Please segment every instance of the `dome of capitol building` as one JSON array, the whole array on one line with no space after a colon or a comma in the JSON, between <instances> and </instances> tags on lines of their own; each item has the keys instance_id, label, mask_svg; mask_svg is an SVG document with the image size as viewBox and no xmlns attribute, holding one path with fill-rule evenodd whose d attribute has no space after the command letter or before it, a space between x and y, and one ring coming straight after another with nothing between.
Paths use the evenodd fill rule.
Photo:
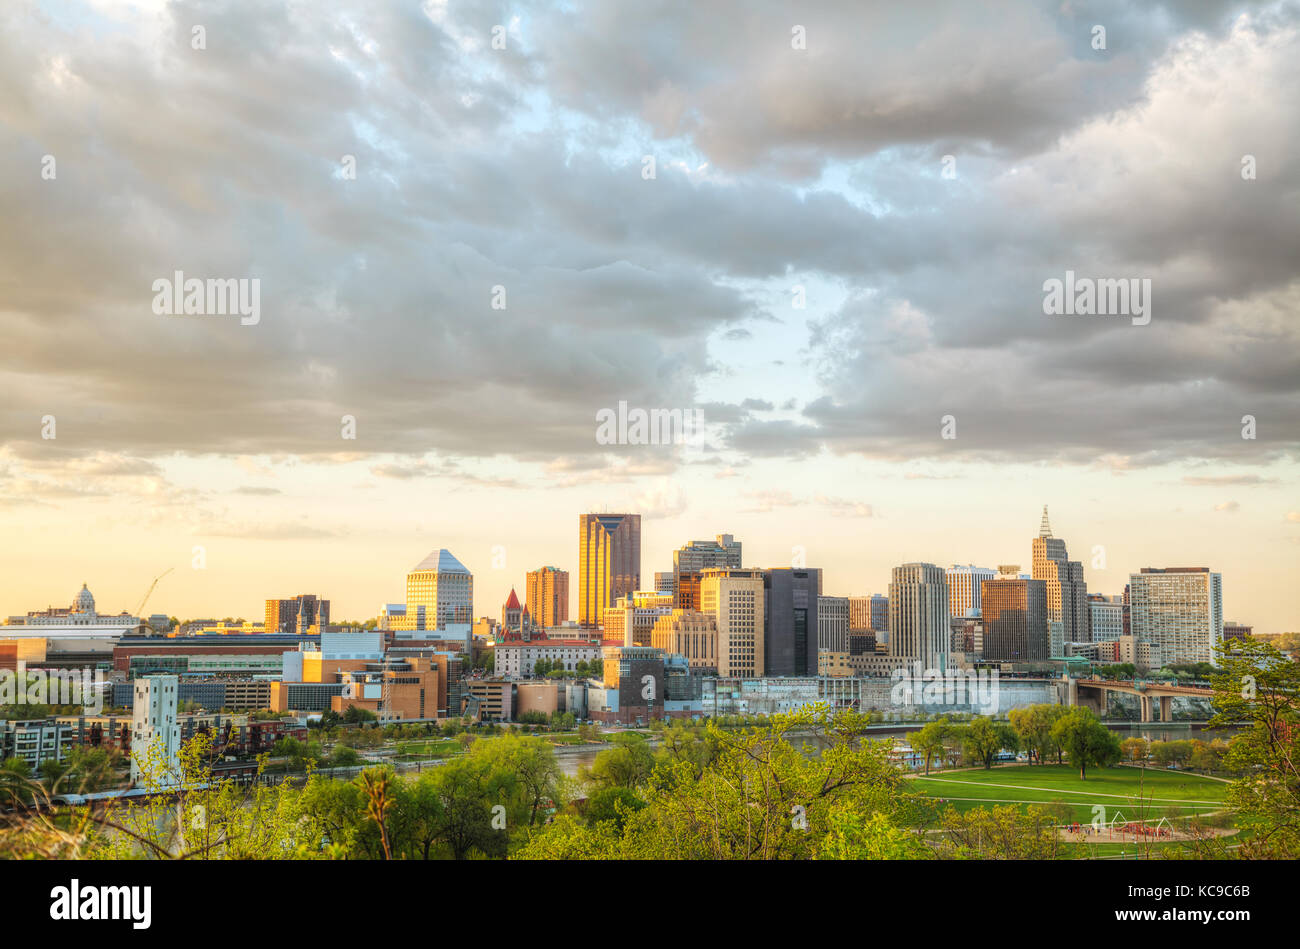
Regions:
<instances>
[{"instance_id":1,"label":"dome of capitol building","mask_svg":"<svg viewBox=\"0 0 1300 949\"><path fill-rule=\"evenodd\" d=\"M93 596L84 582L83 587L76 595L71 606L72 611L78 613L95 613L95 601Z\"/></svg>"}]
</instances>

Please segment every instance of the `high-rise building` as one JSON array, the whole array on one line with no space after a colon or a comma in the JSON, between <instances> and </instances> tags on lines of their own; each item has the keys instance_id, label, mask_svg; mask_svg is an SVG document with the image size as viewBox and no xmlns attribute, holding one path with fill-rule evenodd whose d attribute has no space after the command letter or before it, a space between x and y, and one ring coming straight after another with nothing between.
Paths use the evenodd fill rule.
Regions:
<instances>
[{"instance_id":1,"label":"high-rise building","mask_svg":"<svg viewBox=\"0 0 1300 949\"><path fill-rule=\"evenodd\" d=\"M951 635L948 606L949 600L944 569L931 563L913 562L893 568L889 592L889 653L895 660L920 661L924 669L946 671Z\"/></svg>"},{"instance_id":2,"label":"high-rise building","mask_svg":"<svg viewBox=\"0 0 1300 949\"><path fill-rule=\"evenodd\" d=\"M471 572L446 549L439 549L432 552L408 573L405 616L390 616L390 624L394 630L413 631L447 630L448 625L463 626L463 632L468 635L473 623L473 580Z\"/></svg>"},{"instance_id":3,"label":"high-rise building","mask_svg":"<svg viewBox=\"0 0 1300 949\"><path fill-rule=\"evenodd\" d=\"M850 621L850 633L862 633L871 632L871 644L879 643L883 645L888 642L889 600L886 595L875 594L849 597Z\"/></svg>"},{"instance_id":4,"label":"high-rise building","mask_svg":"<svg viewBox=\"0 0 1300 949\"><path fill-rule=\"evenodd\" d=\"M654 648L664 650L665 654L685 656L690 668L716 670L718 666L718 632L717 619L713 614L697 611L673 610L671 614L659 618L653 627L650 644Z\"/></svg>"},{"instance_id":5,"label":"high-rise building","mask_svg":"<svg viewBox=\"0 0 1300 949\"><path fill-rule=\"evenodd\" d=\"M764 634L765 590L763 570L736 570L716 569L703 572L699 583L701 611L713 615L717 629L717 666L719 676L757 677L765 674L765 639Z\"/></svg>"},{"instance_id":6,"label":"high-rise building","mask_svg":"<svg viewBox=\"0 0 1300 949\"><path fill-rule=\"evenodd\" d=\"M692 541L674 552L674 573L684 573L697 572L707 569L723 568L738 569L742 566L741 557L742 545L729 534L720 534L712 541Z\"/></svg>"},{"instance_id":7,"label":"high-rise building","mask_svg":"<svg viewBox=\"0 0 1300 949\"><path fill-rule=\"evenodd\" d=\"M617 600L639 589L641 553L640 534L640 514L580 514L579 548L579 624L593 628L601 623L605 609L615 604Z\"/></svg>"},{"instance_id":8,"label":"high-rise building","mask_svg":"<svg viewBox=\"0 0 1300 949\"><path fill-rule=\"evenodd\" d=\"M675 609L696 610L701 610L700 591L703 572L685 572L674 574L673 588Z\"/></svg>"},{"instance_id":9,"label":"high-rise building","mask_svg":"<svg viewBox=\"0 0 1300 949\"><path fill-rule=\"evenodd\" d=\"M138 786L147 771L149 781L161 787L171 786L179 782L180 726L177 717L179 690L179 677L175 675L151 675L134 680L131 741L132 752L130 774L132 786ZM148 767L142 771L140 766L141 760L147 761Z\"/></svg>"},{"instance_id":10,"label":"high-rise building","mask_svg":"<svg viewBox=\"0 0 1300 949\"><path fill-rule=\"evenodd\" d=\"M670 594L653 591L638 591L619 600L605 610L602 617L603 637L605 641L617 640L628 646L649 646L653 627L659 619L672 613L674 600Z\"/></svg>"},{"instance_id":11,"label":"high-rise building","mask_svg":"<svg viewBox=\"0 0 1300 949\"><path fill-rule=\"evenodd\" d=\"M820 596L817 602L818 632L818 652L849 653L850 607L848 597Z\"/></svg>"},{"instance_id":12,"label":"high-rise building","mask_svg":"<svg viewBox=\"0 0 1300 949\"><path fill-rule=\"evenodd\" d=\"M995 578L997 573L991 568L968 565L953 565L945 570L949 593L949 610L951 618L977 617L981 615L981 585L983 581Z\"/></svg>"},{"instance_id":13,"label":"high-rise building","mask_svg":"<svg viewBox=\"0 0 1300 949\"><path fill-rule=\"evenodd\" d=\"M764 676L817 676L818 601L822 588L822 574L819 568L771 568L763 571L765 587L764 656Z\"/></svg>"},{"instance_id":14,"label":"high-rise building","mask_svg":"<svg viewBox=\"0 0 1300 949\"><path fill-rule=\"evenodd\" d=\"M291 599L269 599L265 601L265 618L264 631L268 633L296 634L303 635L313 626L325 626L329 624L330 608L330 601L318 598L314 595L300 595Z\"/></svg>"},{"instance_id":15,"label":"high-rise building","mask_svg":"<svg viewBox=\"0 0 1300 949\"><path fill-rule=\"evenodd\" d=\"M1064 642L1092 642L1087 588L1081 562L1069 560L1064 540L1053 537L1045 504L1040 527L1040 534L1032 542L1032 578L1042 580L1046 583L1051 656L1064 656Z\"/></svg>"},{"instance_id":16,"label":"high-rise building","mask_svg":"<svg viewBox=\"0 0 1300 949\"><path fill-rule=\"evenodd\" d=\"M1021 662L1049 659L1049 637L1046 581L1004 577L982 581L982 657L986 660Z\"/></svg>"},{"instance_id":17,"label":"high-rise building","mask_svg":"<svg viewBox=\"0 0 1300 949\"><path fill-rule=\"evenodd\" d=\"M1215 661L1214 649L1223 641L1222 575L1210 571L1208 567L1184 568L1144 568L1138 573L1130 575L1130 613L1132 636L1139 641L1147 641L1157 648L1164 664L1183 664Z\"/></svg>"},{"instance_id":18,"label":"high-rise building","mask_svg":"<svg viewBox=\"0 0 1300 949\"><path fill-rule=\"evenodd\" d=\"M1089 594L1088 599L1090 614L1091 642L1115 642L1125 634L1125 616L1127 608L1121 595L1108 596L1100 594Z\"/></svg>"},{"instance_id":19,"label":"high-rise building","mask_svg":"<svg viewBox=\"0 0 1300 949\"><path fill-rule=\"evenodd\" d=\"M878 634L888 631L888 597L880 594L849 596L850 622L850 631L855 632L863 632L870 631Z\"/></svg>"},{"instance_id":20,"label":"high-rise building","mask_svg":"<svg viewBox=\"0 0 1300 949\"><path fill-rule=\"evenodd\" d=\"M567 623L569 616L569 572L550 566L544 566L526 574L526 603L534 624L543 630Z\"/></svg>"},{"instance_id":21,"label":"high-rise building","mask_svg":"<svg viewBox=\"0 0 1300 949\"><path fill-rule=\"evenodd\" d=\"M656 571L654 575L655 581L655 590L660 592L675 593L676 588L674 571Z\"/></svg>"}]
</instances>

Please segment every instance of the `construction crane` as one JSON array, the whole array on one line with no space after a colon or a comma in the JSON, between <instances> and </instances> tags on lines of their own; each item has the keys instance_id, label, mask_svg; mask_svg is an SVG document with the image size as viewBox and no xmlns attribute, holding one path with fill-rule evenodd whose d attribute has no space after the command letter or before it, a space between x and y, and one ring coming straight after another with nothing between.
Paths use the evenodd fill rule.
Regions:
<instances>
[{"instance_id":1,"label":"construction crane","mask_svg":"<svg viewBox=\"0 0 1300 949\"><path fill-rule=\"evenodd\" d=\"M154 579L136 610L134 615L142 620L144 607L160 580L172 572L175 568L170 568L156 577Z\"/></svg>"}]
</instances>

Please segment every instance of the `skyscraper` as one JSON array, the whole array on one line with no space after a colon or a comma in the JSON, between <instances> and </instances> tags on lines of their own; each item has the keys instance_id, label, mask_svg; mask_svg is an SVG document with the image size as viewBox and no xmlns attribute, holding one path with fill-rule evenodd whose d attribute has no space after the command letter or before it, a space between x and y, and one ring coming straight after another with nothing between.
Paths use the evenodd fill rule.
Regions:
<instances>
[{"instance_id":1,"label":"skyscraper","mask_svg":"<svg viewBox=\"0 0 1300 949\"><path fill-rule=\"evenodd\" d=\"M997 574L993 569L971 565L953 565L945 570L949 593L949 610L951 618L976 617L981 616L981 585L983 581L993 579Z\"/></svg>"},{"instance_id":2,"label":"skyscraper","mask_svg":"<svg viewBox=\"0 0 1300 949\"><path fill-rule=\"evenodd\" d=\"M697 572L705 569L720 568L738 569L742 566L741 557L742 545L729 534L720 534L712 541L692 541L674 552L674 573Z\"/></svg>"},{"instance_id":3,"label":"skyscraper","mask_svg":"<svg viewBox=\"0 0 1300 949\"><path fill-rule=\"evenodd\" d=\"M1125 620L1128 609L1121 595L1108 596L1100 594L1088 594L1092 642L1114 642L1126 634Z\"/></svg>"},{"instance_id":4,"label":"skyscraper","mask_svg":"<svg viewBox=\"0 0 1300 949\"><path fill-rule=\"evenodd\" d=\"M820 596L817 603L818 617L818 652L849 653L849 642L850 610L848 597Z\"/></svg>"},{"instance_id":5,"label":"skyscraper","mask_svg":"<svg viewBox=\"0 0 1300 949\"><path fill-rule=\"evenodd\" d=\"M640 514L585 514L580 516L579 549L579 624L588 627L599 626L606 608L615 605L615 601L639 589L641 556L640 533Z\"/></svg>"},{"instance_id":6,"label":"skyscraper","mask_svg":"<svg viewBox=\"0 0 1300 949\"><path fill-rule=\"evenodd\" d=\"M1046 581L1032 579L1010 578L1004 576L983 581L981 594L983 630L983 659L1019 662L1049 659L1049 633L1046 602Z\"/></svg>"},{"instance_id":7,"label":"skyscraper","mask_svg":"<svg viewBox=\"0 0 1300 949\"><path fill-rule=\"evenodd\" d=\"M544 566L526 574L526 605L534 623L542 629L558 626L567 621L569 616L569 573L552 566Z\"/></svg>"},{"instance_id":8,"label":"skyscraper","mask_svg":"<svg viewBox=\"0 0 1300 949\"><path fill-rule=\"evenodd\" d=\"M769 676L816 676L818 671L817 640L819 627L818 601L821 594L822 574L819 568L770 568L763 571L765 591L764 642L764 661L763 674Z\"/></svg>"},{"instance_id":9,"label":"skyscraper","mask_svg":"<svg viewBox=\"0 0 1300 949\"><path fill-rule=\"evenodd\" d=\"M1044 505L1039 535L1032 542L1032 578L1045 581L1046 587L1051 656L1063 656L1065 642L1091 642L1090 608L1081 562L1069 560L1064 540L1053 537L1048 519L1047 505Z\"/></svg>"},{"instance_id":10,"label":"skyscraper","mask_svg":"<svg viewBox=\"0 0 1300 949\"><path fill-rule=\"evenodd\" d=\"M462 625L468 630L473 622L473 580L470 571L446 549L439 549L432 552L407 574L405 617L394 617L392 623L394 630L413 631L445 630L449 624Z\"/></svg>"},{"instance_id":11,"label":"skyscraper","mask_svg":"<svg viewBox=\"0 0 1300 949\"><path fill-rule=\"evenodd\" d=\"M890 656L900 660L913 660L921 662L924 669L946 671L951 638L948 591L944 569L934 564L915 562L893 568L889 592L889 644Z\"/></svg>"},{"instance_id":12,"label":"skyscraper","mask_svg":"<svg viewBox=\"0 0 1300 949\"><path fill-rule=\"evenodd\" d=\"M880 594L849 596L850 622L850 632L864 632L869 631L874 634L873 640L883 643L887 641L889 605L888 597Z\"/></svg>"},{"instance_id":13,"label":"skyscraper","mask_svg":"<svg viewBox=\"0 0 1300 949\"><path fill-rule=\"evenodd\" d=\"M1144 568L1138 573L1129 575L1131 632L1137 641L1146 641L1157 647L1164 664L1214 662L1214 648L1223 641L1222 575L1210 571L1208 567L1185 568Z\"/></svg>"},{"instance_id":14,"label":"skyscraper","mask_svg":"<svg viewBox=\"0 0 1300 949\"><path fill-rule=\"evenodd\" d=\"M703 572L699 584L701 611L714 617L717 629L717 665L719 676L755 677L765 675L765 643L764 630L765 596L764 572L760 570L737 570L715 569Z\"/></svg>"}]
</instances>

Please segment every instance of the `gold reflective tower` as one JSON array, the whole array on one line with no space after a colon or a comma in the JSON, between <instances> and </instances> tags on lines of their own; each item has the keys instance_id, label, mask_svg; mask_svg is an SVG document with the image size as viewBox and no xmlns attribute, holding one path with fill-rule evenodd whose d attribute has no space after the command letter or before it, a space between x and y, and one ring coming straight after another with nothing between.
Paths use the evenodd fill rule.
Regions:
<instances>
[{"instance_id":1,"label":"gold reflective tower","mask_svg":"<svg viewBox=\"0 0 1300 949\"><path fill-rule=\"evenodd\" d=\"M600 626L606 608L615 605L615 601L640 589L640 514L585 514L580 516L579 551L579 600L578 621L584 627Z\"/></svg>"}]
</instances>

